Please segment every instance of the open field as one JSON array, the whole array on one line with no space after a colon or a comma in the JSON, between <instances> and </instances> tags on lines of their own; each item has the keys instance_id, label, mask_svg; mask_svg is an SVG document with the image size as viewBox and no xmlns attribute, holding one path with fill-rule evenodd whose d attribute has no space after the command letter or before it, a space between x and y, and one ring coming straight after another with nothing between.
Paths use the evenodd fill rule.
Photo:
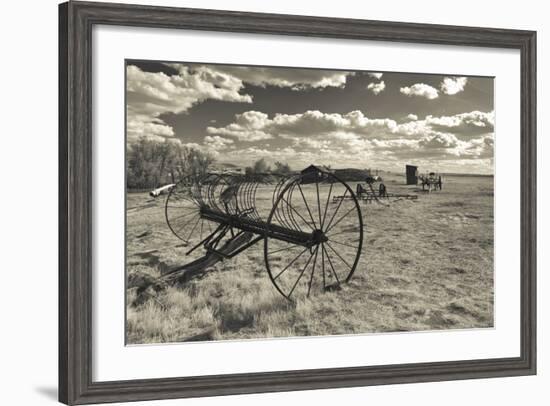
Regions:
<instances>
[{"instance_id":1,"label":"open field","mask_svg":"<svg viewBox=\"0 0 550 406\"><path fill-rule=\"evenodd\" d=\"M353 278L340 290L328 292L317 290L308 298L299 293L291 303L278 293L268 276L264 262L264 244L260 242L233 259L218 263L198 278L194 278L183 286L169 288L154 299L134 306L135 289L127 290L127 340L128 344L292 336L301 336L492 327L493 323L493 177L448 176L444 178L443 190L426 194L419 192L418 200L399 200L388 206L361 203L364 228L362 254ZM127 193L127 278L145 274L157 277L171 267L189 262L203 254L198 251L189 257L184 256L185 248L169 229L164 218L164 196L153 200L145 193ZM418 188L403 186L404 178L396 175L383 174L389 193L416 193ZM260 214L265 215L271 206L272 187L264 187L258 191L257 200ZM285 261L284 255L293 255L283 251L280 260ZM343 253L352 248L343 247Z\"/></svg>"}]
</instances>

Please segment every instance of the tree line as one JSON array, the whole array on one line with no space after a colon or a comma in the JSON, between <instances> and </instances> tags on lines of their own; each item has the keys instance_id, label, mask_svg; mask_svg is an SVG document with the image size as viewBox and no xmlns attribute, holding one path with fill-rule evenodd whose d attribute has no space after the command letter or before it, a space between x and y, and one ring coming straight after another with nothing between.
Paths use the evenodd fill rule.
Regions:
<instances>
[{"instance_id":1,"label":"tree line","mask_svg":"<svg viewBox=\"0 0 550 406\"><path fill-rule=\"evenodd\" d=\"M209 154L194 148L190 148L175 142L150 140L142 136L137 142L128 145L126 162L127 168L126 179L127 189L146 189L155 188L167 183L176 183L179 179L189 175L196 177L200 177L208 171L208 167L214 162L214 158Z\"/></svg>"},{"instance_id":2,"label":"tree line","mask_svg":"<svg viewBox=\"0 0 550 406\"><path fill-rule=\"evenodd\" d=\"M215 160L212 155L194 148L190 148L176 142L152 140L142 136L135 142L127 146L126 173L126 183L128 189L152 189L170 183L176 183L185 176L191 176L198 179L208 172ZM262 158L256 161L250 166L246 167L244 173L245 177L252 180L266 174L291 175L293 170L287 163L275 162L273 168Z\"/></svg>"}]
</instances>

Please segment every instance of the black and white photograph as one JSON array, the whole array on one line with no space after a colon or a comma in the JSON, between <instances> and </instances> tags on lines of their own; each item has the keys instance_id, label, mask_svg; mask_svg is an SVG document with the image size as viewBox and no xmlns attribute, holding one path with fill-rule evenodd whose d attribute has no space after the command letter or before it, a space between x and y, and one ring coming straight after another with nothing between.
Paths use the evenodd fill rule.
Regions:
<instances>
[{"instance_id":1,"label":"black and white photograph","mask_svg":"<svg viewBox=\"0 0 550 406\"><path fill-rule=\"evenodd\" d=\"M246 66L164 61L126 60L126 344L163 343L487 328L493 327L494 277L494 147L495 141L494 78L444 74L336 70L293 67Z\"/></svg>"}]
</instances>

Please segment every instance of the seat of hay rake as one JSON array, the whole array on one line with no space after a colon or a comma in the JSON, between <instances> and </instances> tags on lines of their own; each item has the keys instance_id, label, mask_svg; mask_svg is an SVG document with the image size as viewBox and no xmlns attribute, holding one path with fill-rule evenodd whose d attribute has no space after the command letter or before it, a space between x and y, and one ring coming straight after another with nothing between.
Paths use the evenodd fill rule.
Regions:
<instances>
[{"instance_id":1,"label":"seat of hay rake","mask_svg":"<svg viewBox=\"0 0 550 406\"><path fill-rule=\"evenodd\" d=\"M165 205L166 221L171 231L184 242L185 255L190 255L200 248L206 252L204 256L180 268L211 265L220 260L233 258L263 240L263 258L268 275L275 288L286 298L309 297L312 292L339 289L342 284L349 281L356 269L361 253L363 237L363 223L361 211L356 197L351 188L332 173L320 171L315 175L298 175L283 177L268 174L249 176L233 174L209 174L202 176L190 176L181 180L168 194ZM335 201L333 196L345 196Z\"/></svg>"}]
</instances>

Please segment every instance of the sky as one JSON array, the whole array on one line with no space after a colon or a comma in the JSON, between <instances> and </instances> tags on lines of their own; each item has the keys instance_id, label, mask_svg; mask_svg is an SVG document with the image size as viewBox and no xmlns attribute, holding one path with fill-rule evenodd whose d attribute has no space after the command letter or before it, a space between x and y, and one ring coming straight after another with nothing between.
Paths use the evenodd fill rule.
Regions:
<instances>
[{"instance_id":1,"label":"sky","mask_svg":"<svg viewBox=\"0 0 550 406\"><path fill-rule=\"evenodd\" d=\"M462 76L456 73L442 74L355 71L141 61L128 60L126 66L127 127L127 143L131 144L141 137L186 145L209 153L220 163L230 163L245 167L264 157L270 165L279 160L297 170L312 164L329 165L333 168L367 168L403 172L405 164L415 164L422 171L493 174L494 137L494 78Z\"/></svg>"}]
</instances>

